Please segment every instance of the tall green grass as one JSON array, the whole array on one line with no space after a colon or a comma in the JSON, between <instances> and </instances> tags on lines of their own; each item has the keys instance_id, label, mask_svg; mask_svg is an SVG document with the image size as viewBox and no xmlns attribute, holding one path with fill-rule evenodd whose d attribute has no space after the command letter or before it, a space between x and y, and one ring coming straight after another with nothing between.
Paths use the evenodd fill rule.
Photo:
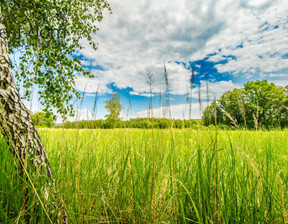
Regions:
<instances>
[{"instance_id":1,"label":"tall green grass","mask_svg":"<svg viewBox=\"0 0 288 224\"><path fill-rule=\"evenodd\" d=\"M135 129L111 130L40 130L41 137L47 152L59 194L68 214L70 223L220 223L257 223L283 223L286 216L288 197L287 176L288 168L288 131L218 131L219 193L217 184L216 171L215 133L213 129L209 130L139 130ZM5 141L0 139L0 223L28 223L49 223L38 200L30 190L29 205L23 208L23 202L25 195L22 190L24 185L31 186L16 169L13 160L13 156L9 151ZM57 216L51 207L48 211L52 220L56 223ZM41 194L41 185L34 180L36 187ZM218 204L218 192L220 199L220 208ZM283 207L281 200L282 195L283 199ZM220 213L221 219L217 219Z\"/></svg>"}]
</instances>

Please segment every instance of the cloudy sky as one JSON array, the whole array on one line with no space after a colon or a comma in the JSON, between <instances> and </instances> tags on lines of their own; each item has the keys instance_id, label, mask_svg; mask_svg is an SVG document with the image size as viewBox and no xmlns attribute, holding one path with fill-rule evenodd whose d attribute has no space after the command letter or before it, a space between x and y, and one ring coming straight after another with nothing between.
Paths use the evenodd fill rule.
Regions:
<instances>
[{"instance_id":1,"label":"cloudy sky","mask_svg":"<svg viewBox=\"0 0 288 224\"><path fill-rule=\"evenodd\" d=\"M111 93L119 92L123 106L122 117L136 117L147 116L149 88L146 83L146 73L148 68L153 74L153 106L156 116L161 115L160 93L165 93L165 82L163 72L163 63L166 62L170 91L170 100L172 116L178 118L188 117L186 101L192 65L196 70L195 87L193 93L193 118L200 118L197 88L200 86L202 101L203 99L202 110L206 107L206 76L209 81L209 94L211 100L228 90L242 87L245 82L252 80L259 80L266 79L280 85L288 85L288 1L278 0L181 0L174 1L166 0L144 0L140 1L130 0L108 0L114 14L105 13L105 17L99 25L100 30L93 37L99 44L99 49L95 52L86 41L81 41L85 49L77 53L85 66L89 67L96 78L90 79L79 76L76 83L76 88L81 92L85 91L85 97L82 107L82 118L91 117L95 93L99 87L100 96L98 101L96 118L103 118L106 113L104 108L105 100L111 98Z\"/></svg>"}]
</instances>

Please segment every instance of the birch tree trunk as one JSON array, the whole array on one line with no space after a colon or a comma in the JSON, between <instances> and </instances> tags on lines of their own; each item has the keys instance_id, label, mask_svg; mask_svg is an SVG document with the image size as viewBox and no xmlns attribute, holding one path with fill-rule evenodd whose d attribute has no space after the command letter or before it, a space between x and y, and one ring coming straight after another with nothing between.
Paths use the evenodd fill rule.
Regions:
<instances>
[{"instance_id":1,"label":"birch tree trunk","mask_svg":"<svg viewBox=\"0 0 288 224\"><path fill-rule=\"evenodd\" d=\"M50 167L48 162L48 158L38 133L31 121L29 111L21 101L21 99L15 85L12 73L12 68L11 61L9 57L8 46L8 40L6 36L6 29L1 18L1 8L0 10L0 130L9 146L10 149L17 159L19 163L19 167L21 170L26 169L35 176L41 177L44 173L50 179L48 183L50 186L50 183L54 184Z\"/></svg>"}]
</instances>

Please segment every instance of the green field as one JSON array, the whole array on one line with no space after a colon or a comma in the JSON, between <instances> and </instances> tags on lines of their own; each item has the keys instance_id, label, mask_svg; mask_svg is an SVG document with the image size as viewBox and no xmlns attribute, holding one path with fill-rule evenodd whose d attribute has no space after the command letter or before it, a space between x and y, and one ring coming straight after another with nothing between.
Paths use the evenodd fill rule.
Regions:
<instances>
[{"instance_id":1,"label":"green field","mask_svg":"<svg viewBox=\"0 0 288 224\"><path fill-rule=\"evenodd\" d=\"M63 130L41 129L40 134L47 152L61 200L65 206L71 223L254 223L283 223L286 218L286 211L288 207L288 131L218 131L218 160L215 152L216 146L215 130L156 130L125 129L119 130ZM9 151L5 141L0 139L0 223L26 223L28 218L31 223L50 223L36 198L23 207L24 196L23 192L24 184L21 175L17 174L12 155ZM35 185L40 195L42 190L35 181ZM53 224L55 215L49 210ZM33 194L30 190L30 196L33 200ZM218 161L218 176L216 165ZM29 189L31 184L27 182Z\"/></svg>"}]
</instances>

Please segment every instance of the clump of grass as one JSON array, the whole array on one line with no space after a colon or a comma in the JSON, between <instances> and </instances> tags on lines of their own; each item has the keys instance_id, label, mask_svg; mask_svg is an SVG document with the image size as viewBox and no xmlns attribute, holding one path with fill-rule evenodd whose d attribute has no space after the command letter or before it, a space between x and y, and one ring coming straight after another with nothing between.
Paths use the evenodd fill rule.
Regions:
<instances>
[{"instance_id":1,"label":"clump of grass","mask_svg":"<svg viewBox=\"0 0 288 224\"><path fill-rule=\"evenodd\" d=\"M282 185L282 181L280 175L280 173L278 177L279 183L279 190L281 201L282 209L283 219L283 223L286 223L286 216L285 218L286 214L285 216L286 211L285 213L285 208L283 194Z\"/></svg>"},{"instance_id":2,"label":"clump of grass","mask_svg":"<svg viewBox=\"0 0 288 224\"><path fill-rule=\"evenodd\" d=\"M218 147L218 138L217 115L217 104L215 103L214 111L215 111L215 144L216 163L216 173L217 191L217 199L218 215L218 222L221 223L221 199L220 190L219 173L219 164ZM214 98L215 102L216 102L216 97ZM208 90L207 91L208 93Z\"/></svg>"}]
</instances>

